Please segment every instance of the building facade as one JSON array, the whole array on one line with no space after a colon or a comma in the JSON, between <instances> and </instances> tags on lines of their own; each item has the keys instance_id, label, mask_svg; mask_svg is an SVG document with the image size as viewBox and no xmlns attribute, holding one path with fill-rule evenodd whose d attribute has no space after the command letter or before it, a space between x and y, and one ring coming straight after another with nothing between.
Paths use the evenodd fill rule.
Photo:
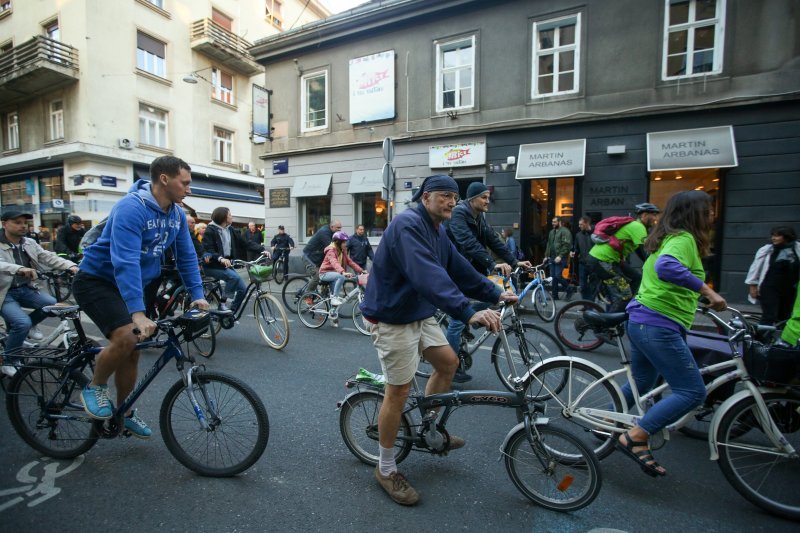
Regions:
<instances>
[{"instance_id":1,"label":"building facade","mask_svg":"<svg viewBox=\"0 0 800 533\"><path fill-rule=\"evenodd\" d=\"M7 0L0 4L0 201L3 209L22 207L35 213L35 223L51 229L73 212L93 224L103 218L138 177L148 177L149 162L160 155L174 155L187 161L193 169L193 196L185 204L205 220L218 205L229 205L239 222L265 220L259 143L266 141L257 128L263 100L263 69L247 51L255 39L277 33L295 23L300 25L331 15L319 2L294 0L241 1L237 0L75 0L71 2Z\"/></svg>"},{"instance_id":2,"label":"building facade","mask_svg":"<svg viewBox=\"0 0 800 533\"><path fill-rule=\"evenodd\" d=\"M783 223L800 227L800 6L796 0L688 0L550 1L396 0L374 2L299 29L257 41L251 52L266 69L266 87L272 90L273 134L262 157L268 164L267 198L275 194L270 216L295 229L301 241L333 217L341 219L347 229L363 222L376 242L391 216L406 207L413 188L431 173L451 173L464 191L471 181L484 181L493 193L489 219L495 227L515 227L525 253L538 261L551 216L563 216L574 228L583 213L597 219L630 212L636 203L648 201L662 206L676 190L703 189L715 198L716 227L714 254L707 265L714 286L740 300L744 298L743 278L756 249L768 240L770 227ZM393 191L383 200L381 140L392 137L395 146Z\"/></svg>"}]
</instances>

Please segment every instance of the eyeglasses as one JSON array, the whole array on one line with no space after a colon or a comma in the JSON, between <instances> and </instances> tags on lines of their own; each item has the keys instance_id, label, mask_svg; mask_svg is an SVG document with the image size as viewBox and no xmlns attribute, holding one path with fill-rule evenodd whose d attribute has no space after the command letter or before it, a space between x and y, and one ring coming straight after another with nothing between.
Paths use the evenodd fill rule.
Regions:
<instances>
[{"instance_id":1,"label":"eyeglasses","mask_svg":"<svg viewBox=\"0 0 800 533\"><path fill-rule=\"evenodd\" d=\"M460 198L458 194L456 193L450 192L446 192L434 191L434 193L448 201L451 201L458 202Z\"/></svg>"}]
</instances>

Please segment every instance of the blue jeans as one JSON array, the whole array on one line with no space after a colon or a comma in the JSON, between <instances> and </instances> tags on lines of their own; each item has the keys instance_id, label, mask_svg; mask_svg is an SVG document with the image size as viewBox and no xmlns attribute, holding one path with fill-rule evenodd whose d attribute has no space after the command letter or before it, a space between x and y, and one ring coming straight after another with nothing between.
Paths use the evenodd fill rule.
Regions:
<instances>
[{"instance_id":1,"label":"blue jeans","mask_svg":"<svg viewBox=\"0 0 800 533\"><path fill-rule=\"evenodd\" d=\"M639 426L651 435L670 425L695 408L702 404L706 396L705 386L693 356L683 335L671 329L628 321L626 329L631 346L631 366L634 380L641 396L655 387L659 374L664 377L671 389L671 394L653 405L639 422ZM633 404L633 397L629 385L625 384L622 389L629 406Z\"/></svg>"},{"instance_id":2,"label":"blue jeans","mask_svg":"<svg viewBox=\"0 0 800 533\"><path fill-rule=\"evenodd\" d=\"M559 296L559 289L562 285L566 291L569 286L569 280L565 280L562 275L564 269L566 265L566 260L563 256L560 263L555 263L554 258L549 258L549 272L552 279L552 296L557 299Z\"/></svg>"},{"instance_id":3,"label":"blue jeans","mask_svg":"<svg viewBox=\"0 0 800 533\"><path fill-rule=\"evenodd\" d=\"M449 322L446 334L446 338L449 344L456 354L458 354L460 349L461 343L460 341L462 332L466 326L465 323L452 317L449 317ZM476 312L488 308L491 304L483 302L473 303L472 307Z\"/></svg>"},{"instance_id":4,"label":"blue jeans","mask_svg":"<svg viewBox=\"0 0 800 533\"><path fill-rule=\"evenodd\" d=\"M345 275L335 272L328 272L320 274L320 280L329 283L333 284L329 294L333 297L337 297L340 296L341 290L345 279Z\"/></svg>"},{"instance_id":5,"label":"blue jeans","mask_svg":"<svg viewBox=\"0 0 800 533\"><path fill-rule=\"evenodd\" d=\"M232 309L235 313L241 304L245 296L247 287L244 282L235 269L231 268L224 268L204 266L204 273L216 280L225 282L225 289L224 296L228 298L233 298Z\"/></svg>"},{"instance_id":6,"label":"blue jeans","mask_svg":"<svg viewBox=\"0 0 800 533\"><path fill-rule=\"evenodd\" d=\"M6 324L8 335L6 339L6 352L22 346L31 327L45 319L47 315L41 311L42 307L56 304L56 299L49 294L41 292L28 286L9 289L3 302L0 312ZM35 309L30 315L23 310L23 307Z\"/></svg>"}]
</instances>

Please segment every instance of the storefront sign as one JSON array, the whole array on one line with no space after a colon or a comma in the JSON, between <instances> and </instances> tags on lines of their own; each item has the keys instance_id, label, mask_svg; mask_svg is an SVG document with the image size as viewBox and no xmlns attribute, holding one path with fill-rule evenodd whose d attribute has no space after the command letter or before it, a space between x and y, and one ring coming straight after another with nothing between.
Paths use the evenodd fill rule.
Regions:
<instances>
[{"instance_id":1,"label":"storefront sign","mask_svg":"<svg viewBox=\"0 0 800 533\"><path fill-rule=\"evenodd\" d=\"M395 52L390 50L372 55L351 59L349 63L350 123L353 124L394 118L395 112Z\"/></svg>"},{"instance_id":2,"label":"storefront sign","mask_svg":"<svg viewBox=\"0 0 800 533\"><path fill-rule=\"evenodd\" d=\"M112 176L100 175L101 181L101 185L107 187L117 187L117 178Z\"/></svg>"},{"instance_id":3,"label":"storefront sign","mask_svg":"<svg viewBox=\"0 0 800 533\"><path fill-rule=\"evenodd\" d=\"M279 160L274 160L272 164L274 169L272 171L273 175L283 174L287 174L289 166L288 163L288 159L283 159Z\"/></svg>"},{"instance_id":4,"label":"storefront sign","mask_svg":"<svg viewBox=\"0 0 800 533\"><path fill-rule=\"evenodd\" d=\"M376 169L377 170L361 171L353 171L351 177L348 189L349 194L380 192L383 187L383 181L381 171Z\"/></svg>"},{"instance_id":5,"label":"storefront sign","mask_svg":"<svg viewBox=\"0 0 800 533\"><path fill-rule=\"evenodd\" d=\"M732 126L715 127L652 133L647 134L648 171L677 170L711 168L734 167L738 165Z\"/></svg>"},{"instance_id":6,"label":"storefront sign","mask_svg":"<svg viewBox=\"0 0 800 533\"><path fill-rule=\"evenodd\" d=\"M274 189L269 189L269 208L286 208L290 207L290 198L291 188L278 188Z\"/></svg>"},{"instance_id":7,"label":"storefront sign","mask_svg":"<svg viewBox=\"0 0 800 533\"><path fill-rule=\"evenodd\" d=\"M327 196L330 185L332 174L325 174L323 175L316 175L300 176L295 178L295 182L291 192L291 197L300 197Z\"/></svg>"},{"instance_id":8,"label":"storefront sign","mask_svg":"<svg viewBox=\"0 0 800 533\"><path fill-rule=\"evenodd\" d=\"M486 161L486 146L484 141L479 142L434 146L430 146L429 151L429 168L447 168L456 167L479 166L485 165Z\"/></svg>"},{"instance_id":9,"label":"storefront sign","mask_svg":"<svg viewBox=\"0 0 800 533\"><path fill-rule=\"evenodd\" d=\"M64 207L64 200L62 199L58 199L54 198L53 200L52 198L52 207L54 208L58 208L63 209Z\"/></svg>"},{"instance_id":10,"label":"storefront sign","mask_svg":"<svg viewBox=\"0 0 800 533\"><path fill-rule=\"evenodd\" d=\"M583 176L585 172L585 155L586 139L570 140L521 145L517 161L516 179L567 177Z\"/></svg>"}]
</instances>

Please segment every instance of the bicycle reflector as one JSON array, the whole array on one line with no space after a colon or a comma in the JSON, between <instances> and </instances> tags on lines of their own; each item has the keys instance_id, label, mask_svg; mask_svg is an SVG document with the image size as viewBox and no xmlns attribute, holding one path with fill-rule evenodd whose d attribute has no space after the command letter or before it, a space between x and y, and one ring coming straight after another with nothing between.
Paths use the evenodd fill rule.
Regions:
<instances>
[{"instance_id":1,"label":"bicycle reflector","mask_svg":"<svg viewBox=\"0 0 800 533\"><path fill-rule=\"evenodd\" d=\"M567 491L574 481L574 477L571 475L565 475L561 482L557 485L557 489L561 492Z\"/></svg>"}]
</instances>

